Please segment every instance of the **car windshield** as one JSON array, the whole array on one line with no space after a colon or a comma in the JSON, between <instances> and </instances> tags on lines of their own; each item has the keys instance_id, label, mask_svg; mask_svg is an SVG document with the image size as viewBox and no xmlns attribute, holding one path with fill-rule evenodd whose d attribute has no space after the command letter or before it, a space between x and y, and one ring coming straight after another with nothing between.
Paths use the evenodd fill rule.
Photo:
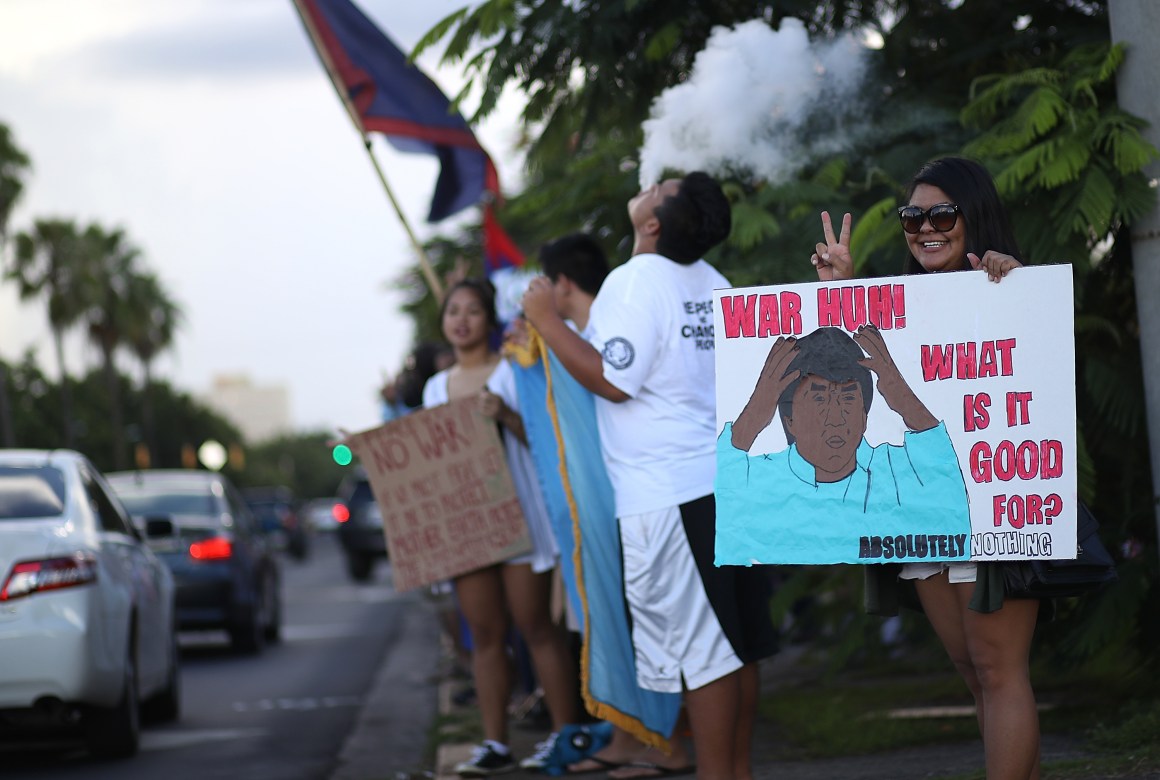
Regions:
<instances>
[{"instance_id":1,"label":"car windshield","mask_svg":"<svg viewBox=\"0 0 1160 780\"><path fill-rule=\"evenodd\" d=\"M185 489L178 487L153 487L146 485L129 485L117 484L114 489L129 512L138 516L165 514L184 517L200 517L216 520L218 515L212 495L204 490Z\"/></svg>"},{"instance_id":2,"label":"car windshield","mask_svg":"<svg viewBox=\"0 0 1160 780\"><path fill-rule=\"evenodd\" d=\"M58 468L44 466L0 466L0 520L58 517L63 514L65 499L64 475Z\"/></svg>"}]
</instances>

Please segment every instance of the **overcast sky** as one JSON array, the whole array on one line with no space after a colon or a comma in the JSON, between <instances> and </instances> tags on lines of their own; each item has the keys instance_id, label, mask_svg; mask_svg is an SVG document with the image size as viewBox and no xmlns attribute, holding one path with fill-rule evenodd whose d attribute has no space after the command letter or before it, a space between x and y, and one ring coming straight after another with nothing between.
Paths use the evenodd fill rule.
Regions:
<instances>
[{"instance_id":1,"label":"overcast sky","mask_svg":"<svg viewBox=\"0 0 1160 780\"><path fill-rule=\"evenodd\" d=\"M207 390L216 374L246 374L258 385L283 384L289 389L294 427L359 430L378 424L376 392L384 374L397 372L413 335L390 285L414 257L357 137L314 54L290 0L0 0L0 116L34 164L23 199L9 228L27 229L35 218L60 217L123 227L185 312L175 351L159 362L156 373L195 395ZM35 345L48 372L56 376L50 334L40 306L21 306L11 284L0 284L0 355L11 361ZM435 230L424 222L438 169L432 157L399 155L380 141L375 152L421 238ZM355 0L407 52L426 30L467 0ZM517 98L476 132L497 163L505 191L516 186L520 167L515 152ZM420 59L420 66L450 95L464 82L457 69L437 68L437 51ZM69 349L69 370L75 374L97 363L97 354L78 337Z\"/></svg>"}]
</instances>

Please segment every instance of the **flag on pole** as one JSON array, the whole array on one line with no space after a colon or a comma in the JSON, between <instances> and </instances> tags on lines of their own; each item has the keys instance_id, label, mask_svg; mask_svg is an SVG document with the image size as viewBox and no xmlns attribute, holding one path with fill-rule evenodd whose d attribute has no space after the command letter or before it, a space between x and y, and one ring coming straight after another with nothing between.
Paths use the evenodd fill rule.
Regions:
<instances>
[{"instance_id":1,"label":"flag on pole","mask_svg":"<svg viewBox=\"0 0 1160 780\"><path fill-rule=\"evenodd\" d=\"M497 198L499 189L496 168L462 116L453 109L436 84L421 72L350 0L294 0L311 39L360 133L365 137L370 132L382 133L397 150L436 155L441 167L427 220L434 223L477 203L486 192Z\"/></svg>"}]
</instances>

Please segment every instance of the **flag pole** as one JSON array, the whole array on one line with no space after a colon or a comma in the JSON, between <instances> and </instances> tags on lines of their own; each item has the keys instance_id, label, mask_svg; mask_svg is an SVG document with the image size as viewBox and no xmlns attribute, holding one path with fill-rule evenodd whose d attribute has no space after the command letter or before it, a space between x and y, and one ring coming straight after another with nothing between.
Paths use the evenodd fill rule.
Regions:
<instances>
[{"instance_id":1,"label":"flag pole","mask_svg":"<svg viewBox=\"0 0 1160 780\"><path fill-rule=\"evenodd\" d=\"M404 213L373 151L372 142L365 130L360 118L344 88L325 46L321 44L318 31L310 17L298 0L293 0L293 4L298 14L338 96L361 139L364 147L390 202L412 245L419 258L420 269L436 301L441 301L443 297L443 289L426 252L416 235Z\"/></svg>"},{"instance_id":2,"label":"flag pole","mask_svg":"<svg viewBox=\"0 0 1160 780\"><path fill-rule=\"evenodd\" d=\"M441 302L443 298L443 292L442 285L436 275L425 250L418 240L401 208L380 164L373 152L371 139L364 134L363 138L366 151L390 202L409 237L412 245L419 257L421 270L437 302Z\"/></svg>"}]
</instances>

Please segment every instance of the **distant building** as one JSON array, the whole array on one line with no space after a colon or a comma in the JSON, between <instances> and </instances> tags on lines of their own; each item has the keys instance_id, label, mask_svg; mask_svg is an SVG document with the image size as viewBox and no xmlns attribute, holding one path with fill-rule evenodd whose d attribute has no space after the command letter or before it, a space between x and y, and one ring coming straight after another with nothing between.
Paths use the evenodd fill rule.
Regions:
<instances>
[{"instance_id":1,"label":"distant building","mask_svg":"<svg viewBox=\"0 0 1160 780\"><path fill-rule=\"evenodd\" d=\"M282 385L254 385L248 376L243 374L215 375L210 389L204 400L215 411L237 426L249 444L257 443L282 435L290 433L292 429L288 388Z\"/></svg>"}]
</instances>

